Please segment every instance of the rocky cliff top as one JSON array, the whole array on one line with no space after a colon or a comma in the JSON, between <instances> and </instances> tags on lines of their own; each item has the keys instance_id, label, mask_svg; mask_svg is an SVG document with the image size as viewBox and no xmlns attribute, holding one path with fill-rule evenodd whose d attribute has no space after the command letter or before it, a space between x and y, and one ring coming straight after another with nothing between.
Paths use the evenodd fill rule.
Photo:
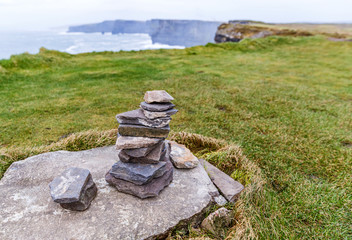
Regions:
<instances>
[{"instance_id":1,"label":"rocky cliff top","mask_svg":"<svg viewBox=\"0 0 352 240\"><path fill-rule=\"evenodd\" d=\"M277 29L273 27L267 26L258 26L249 21L245 22L231 21L228 23L224 23L219 26L215 36L215 42L219 43L222 42L238 42L246 38L260 38L274 35L281 36L312 36L313 34L309 32L290 29Z\"/></svg>"}]
</instances>

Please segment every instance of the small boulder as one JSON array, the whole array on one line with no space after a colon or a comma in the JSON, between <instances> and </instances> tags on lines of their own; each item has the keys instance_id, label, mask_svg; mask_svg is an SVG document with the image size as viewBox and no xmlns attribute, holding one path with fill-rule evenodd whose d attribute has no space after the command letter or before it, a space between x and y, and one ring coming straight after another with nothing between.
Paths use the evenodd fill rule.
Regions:
<instances>
[{"instance_id":1,"label":"small boulder","mask_svg":"<svg viewBox=\"0 0 352 240\"><path fill-rule=\"evenodd\" d=\"M54 201L60 204L63 208L77 211L81 211L86 210L90 206L91 202L95 197L97 193L97 188L94 182L90 173L88 169L77 168L73 167L66 170L49 184L51 196Z\"/></svg>"},{"instance_id":2,"label":"small boulder","mask_svg":"<svg viewBox=\"0 0 352 240\"><path fill-rule=\"evenodd\" d=\"M176 168L196 168L199 163L198 159L192 154L190 150L183 145L177 143L173 141L170 141L171 150L170 157L172 162Z\"/></svg>"},{"instance_id":3,"label":"small boulder","mask_svg":"<svg viewBox=\"0 0 352 240\"><path fill-rule=\"evenodd\" d=\"M166 103L170 102L174 100L175 99L164 90L154 90L152 91L147 91L145 94L144 98L145 102L150 103Z\"/></svg>"},{"instance_id":4,"label":"small boulder","mask_svg":"<svg viewBox=\"0 0 352 240\"><path fill-rule=\"evenodd\" d=\"M226 235L226 228L230 226L232 223L232 216L231 211L226 209L227 208L222 207L209 215L208 217L203 220L200 227L218 237L223 239Z\"/></svg>"}]
</instances>

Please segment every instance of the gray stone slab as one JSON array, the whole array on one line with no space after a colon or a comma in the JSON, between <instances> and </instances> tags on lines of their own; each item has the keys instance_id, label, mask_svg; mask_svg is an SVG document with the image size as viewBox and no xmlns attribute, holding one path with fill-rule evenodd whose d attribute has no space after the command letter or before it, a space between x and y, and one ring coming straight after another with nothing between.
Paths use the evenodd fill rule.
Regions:
<instances>
[{"instance_id":1,"label":"gray stone slab","mask_svg":"<svg viewBox=\"0 0 352 240\"><path fill-rule=\"evenodd\" d=\"M142 109L143 112L146 118L153 120L155 119L155 120L159 118L168 118L177 113L179 111L176 109L171 109L166 111L160 112L154 112Z\"/></svg>"},{"instance_id":2,"label":"gray stone slab","mask_svg":"<svg viewBox=\"0 0 352 240\"><path fill-rule=\"evenodd\" d=\"M54 202L61 203L70 203L74 202L79 201L82 191L85 187L91 177L91 175L88 169L85 169L72 167L72 168L67 169L58 176L54 178L52 182L49 184L50 192Z\"/></svg>"},{"instance_id":3,"label":"gray stone slab","mask_svg":"<svg viewBox=\"0 0 352 240\"><path fill-rule=\"evenodd\" d=\"M226 174L208 162L202 159L199 159L201 164L202 164L211 179L216 186L225 198L230 202L236 202L241 192L243 191L244 187L242 184L236 181Z\"/></svg>"},{"instance_id":4,"label":"gray stone slab","mask_svg":"<svg viewBox=\"0 0 352 240\"><path fill-rule=\"evenodd\" d=\"M107 239L133 240L152 239L166 237L179 223L184 223L186 228L200 217L212 202L212 193L217 190L202 167L198 167L188 170L182 170L174 169L173 180L170 185L161 191L160 195L154 198L141 199L118 191L105 181L105 174L118 159L117 152L114 146L74 152L61 151L43 154L31 157L25 160L13 163L0 181L0 240L37 239L49 239L53 240L72 239L78 240ZM98 188L98 194L87 211L75 212L64 209L52 201L49 190L48 185L57 174L70 167L77 167L89 169Z\"/></svg>"},{"instance_id":5,"label":"gray stone slab","mask_svg":"<svg viewBox=\"0 0 352 240\"><path fill-rule=\"evenodd\" d=\"M131 182L137 185L141 185L145 184L149 182L154 178L160 177L161 176L165 173L165 169L166 163L164 162L159 162L156 164L129 163L125 163L121 161L119 161L113 165L112 168L109 173L114 177L120 179Z\"/></svg>"},{"instance_id":6,"label":"gray stone slab","mask_svg":"<svg viewBox=\"0 0 352 240\"><path fill-rule=\"evenodd\" d=\"M229 202L221 195L214 197L214 201L215 201L217 205L222 206L223 206Z\"/></svg>"},{"instance_id":7,"label":"gray stone slab","mask_svg":"<svg viewBox=\"0 0 352 240\"><path fill-rule=\"evenodd\" d=\"M159 138L167 138L168 135L170 131L170 128L168 124L166 127L160 128L156 128L148 127L137 125L132 125L120 124L118 128L118 131L121 136L129 136L140 137Z\"/></svg>"},{"instance_id":8,"label":"gray stone slab","mask_svg":"<svg viewBox=\"0 0 352 240\"><path fill-rule=\"evenodd\" d=\"M59 203L64 208L77 211L81 211L85 210L89 207L91 202L95 197L97 193L97 188L88 169L86 169L71 167L73 168L66 169L63 173L56 177L54 179L49 185L51 194L53 201Z\"/></svg>"},{"instance_id":9,"label":"gray stone slab","mask_svg":"<svg viewBox=\"0 0 352 240\"><path fill-rule=\"evenodd\" d=\"M140 137L122 136L118 136L116 143L116 148L117 150L126 149L133 149L149 147L155 146L157 144L161 141L163 141L163 139L155 138Z\"/></svg>"},{"instance_id":10,"label":"gray stone slab","mask_svg":"<svg viewBox=\"0 0 352 240\"><path fill-rule=\"evenodd\" d=\"M143 157L150 153L151 151L164 142L165 141L160 141L159 143L150 147L134 149L124 149L123 152L129 156L131 157L138 158Z\"/></svg>"},{"instance_id":11,"label":"gray stone slab","mask_svg":"<svg viewBox=\"0 0 352 240\"><path fill-rule=\"evenodd\" d=\"M183 145L177 143L173 141L170 141L171 150L170 157L172 162L176 168L192 168L197 167L199 163L198 158L193 155L190 150Z\"/></svg>"},{"instance_id":12,"label":"gray stone slab","mask_svg":"<svg viewBox=\"0 0 352 240\"><path fill-rule=\"evenodd\" d=\"M146 117L142 109L136 109L138 110L134 110L126 112L116 115L116 120L117 118L118 123L123 124L142 125L148 127L157 127L157 128L166 126L170 123L171 119L170 116L160 117L156 119L151 119Z\"/></svg>"},{"instance_id":13,"label":"gray stone slab","mask_svg":"<svg viewBox=\"0 0 352 240\"><path fill-rule=\"evenodd\" d=\"M164 142L161 142L157 144L157 145L149 154L143 157L131 157L125 152L129 150L121 150L119 153L119 158L122 162L129 163L139 163L152 164L156 164L164 158L165 158L165 154L167 153L166 148Z\"/></svg>"},{"instance_id":14,"label":"gray stone slab","mask_svg":"<svg viewBox=\"0 0 352 240\"><path fill-rule=\"evenodd\" d=\"M169 185L173 178L173 166L172 164L169 160L166 164L166 168L165 173L161 177L152 179L149 183L142 185L136 185L130 182L119 179L114 178L109 172L106 174L105 178L108 183L116 187L118 191L133 195L143 199L146 198L154 197L158 196L161 191L162 190L167 186Z\"/></svg>"},{"instance_id":15,"label":"gray stone slab","mask_svg":"<svg viewBox=\"0 0 352 240\"><path fill-rule=\"evenodd\" d=\"M145 102L141 102L140 107L145 110L157 112L161 112L169 110L175 107L175 105L171 103L152 103L150 104Z\"/></svg>"},{"instance_id":16,"label":"gray stone slab","mask_svg":"<svg viewBox=\"0 0 352 240\"><path fill-rule=\"evenodd\" d=\"M165 103L170 102L174 100L174 98L164 90L154 90L152 91L147 91L145 94L144 98L145 102L150 103Z\"/></svg>"},{"instance_id":17,"label":"gray stone slab","mask_svg":"<svg viewBox=\"0 0 352 240\"><path fill-rule=\"evenodd\" d=\"M90 177L85 187L82 191L81 197L79 200L79 201L68 203L60 203L61 207L65 208L66 209L77 211L83 211L89 208L91 204L91 203L96 196L97 194L97 187L92 178Z\"/></svg>"}]
</instances>

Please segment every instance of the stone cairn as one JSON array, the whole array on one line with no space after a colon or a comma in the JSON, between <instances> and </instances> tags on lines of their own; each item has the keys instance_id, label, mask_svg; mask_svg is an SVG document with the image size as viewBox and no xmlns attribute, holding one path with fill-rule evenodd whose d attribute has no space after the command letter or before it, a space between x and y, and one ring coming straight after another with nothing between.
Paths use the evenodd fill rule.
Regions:
<instances>
[{"instance_id":1,"label":"stone cairn","mask_svg":"<svg viewBox=\"0 0 352 240\"><path fill-rule=\"evenodd\" d=\"M116 118L119 124L116 147L120 161L116 162L105 176L106 181L110 184L116 187L118 191L133 195L143 199L145 198L158 196L161 190L168 186L173 179L173 166L170 160L170 146L169 142L165 140L170 132L169 124L171 120L171 116L178 112L172 103L173 97L163 90L146 91L144 98L145 101L140 104L140 109L118 114Z\"/></svg>"}]
</instances>

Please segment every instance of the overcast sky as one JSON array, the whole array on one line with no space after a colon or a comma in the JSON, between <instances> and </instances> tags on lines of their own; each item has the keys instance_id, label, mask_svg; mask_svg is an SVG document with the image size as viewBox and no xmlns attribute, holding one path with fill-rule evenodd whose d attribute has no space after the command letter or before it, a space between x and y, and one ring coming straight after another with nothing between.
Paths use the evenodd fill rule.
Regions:
<instances>
[{"instance_id":1,"label":"overcast sky","mask_svg":"<svg viewBox=\"0 0 352 240\"><path fill-rule=\"evenodd\" d=\"M140 20L145 20L153 18L174 19L192 19L226 21L233 19L248 19L272 22L352 22L352 0L241 0L0 0L0 31L12 29L19 30L42 30L64 26L99 22L105 20L123 19Z\"/></svg>"}]
</instances>

